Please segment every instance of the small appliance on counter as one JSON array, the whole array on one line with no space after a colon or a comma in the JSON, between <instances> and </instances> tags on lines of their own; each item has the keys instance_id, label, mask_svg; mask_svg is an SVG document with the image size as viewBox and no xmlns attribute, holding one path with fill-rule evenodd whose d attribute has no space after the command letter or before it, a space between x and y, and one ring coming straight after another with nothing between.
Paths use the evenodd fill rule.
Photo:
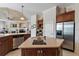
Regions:
<instances>
[{"instance_id":1,"label":"small appliance on counter","mask_svg":"<svg viewBox=\"0 0 79 59\"><path fill-rule=\"evenodd\" d=\"M25 30L23 29L19 29L19 33L25 33Z\"/></svg>"}]
</instances>

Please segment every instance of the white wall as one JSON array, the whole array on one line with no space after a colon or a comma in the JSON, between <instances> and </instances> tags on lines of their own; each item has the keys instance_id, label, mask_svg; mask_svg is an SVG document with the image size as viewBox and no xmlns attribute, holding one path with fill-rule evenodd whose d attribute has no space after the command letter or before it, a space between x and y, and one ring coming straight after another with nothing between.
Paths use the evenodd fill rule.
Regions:
<instances>
[{"instance_id":1,"label":"white wall","mask_svg":"<svg viewBox=\"0 0 79 59\"><path fill-rule=\"evenodd\" d=\"M76 45L75 49L77 49L75 51L78 55L79 53L79 4L74 4L76 5L69 6L67 7L67 11L75 10L75 40L76 44L75 47Z\"/></svg>"},{"instance_id":2,"label":"white wall","mask_svg":"<svg viewBox=\"0 0 79 59\"><path fill-rule=\"evenodd\" d=\"M33 25L36 25L36 15L32 15L34 16L31 16L31 37L35 37L36 35L36 28L32 28Z\"/></svg>"},{"instance_id":3,"label":"white wall","mask_svg":"<svg viewBox=\"0 0 79 59\"><path fill-rule=\"evenodd\" d=\"M0 29L3 29L5 26L5 22L4 21L0 21Z\"/></svg>"},{"instance_id":4,"label":"white wall","mask_svg":"<svg viewBox=\"0 0 79 59\"><path fill-rule=\"evenodd\" d=\"M44 24L43 27L43 35L45 36L56 37L56 7L55 7L48 9L43 12L43 21L44 19L43 24Z\"/></svg>"}]
</instances>

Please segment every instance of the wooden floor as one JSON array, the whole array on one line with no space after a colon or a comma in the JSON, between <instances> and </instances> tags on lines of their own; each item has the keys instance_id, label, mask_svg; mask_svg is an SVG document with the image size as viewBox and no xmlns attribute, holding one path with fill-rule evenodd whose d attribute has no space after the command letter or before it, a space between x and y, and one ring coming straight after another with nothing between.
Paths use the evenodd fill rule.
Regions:
<instances>
[{"instance_id":1,"label":"wooden floor","mask_svg":"<svg viewBox=\"0 0 79 59\"><path fill-rule=\"evenodd\" d=\"M21 51L22 50L18 49L16 50L15 50L7 54L6 56L21 56ZM79 56L78 54L71 52L64 50L63 51L63 56Z\"/></svg>"}]
</instances>

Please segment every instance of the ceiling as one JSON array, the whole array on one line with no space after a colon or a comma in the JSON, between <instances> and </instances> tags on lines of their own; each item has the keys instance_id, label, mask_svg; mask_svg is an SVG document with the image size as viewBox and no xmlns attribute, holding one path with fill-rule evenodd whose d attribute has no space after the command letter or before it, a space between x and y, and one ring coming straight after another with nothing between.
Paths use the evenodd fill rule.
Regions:
<instances>
[{"instance_id":1,"label":"ceiling","mask_svg":"<svg viewBox=\"0 0 79 59\"><path fill-rule=\"evenodd\" d=\"M22 14L22 13L16 10L4 7L0 7L0 19L8 19L14 21L12 20L17 20L17 21L22 19L19 18L24 17L24 19L28 19L23 15Z\"/></svg>"},{"instance_id":2,"label":"ceiling","mask_svg":"<svg viewBox=\"0 0 79 59\"><path fill-rule=\"evenodd\" d=\"M41 15L44 10L51 8L55 6L59 6L64 7L71 5L73 5L73 3L23 3L24 7L24 11L23 11L25 16L29 19L30 19L30 17L34 14L36 14ZM16 10L20 12L21 12L22 7L21 9L22 3L0 3L0 7L5 7Z\"/></svg>"}]
</instances>

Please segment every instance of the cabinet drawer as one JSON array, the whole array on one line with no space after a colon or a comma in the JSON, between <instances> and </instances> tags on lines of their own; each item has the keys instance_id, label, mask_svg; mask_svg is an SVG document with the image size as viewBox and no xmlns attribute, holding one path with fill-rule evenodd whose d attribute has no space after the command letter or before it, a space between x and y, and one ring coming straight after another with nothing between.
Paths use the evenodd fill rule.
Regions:
<instances>
[{"instance_id":1,"label":"cabinet drawer","mask_svg":"<svg viewBox=\"0 0 79 59\"><path fill-rule=\"evenodd\" d=\"M22 55L23 56L36 56L37 54L37 53L36 49L21 49Z\"/></svg>"}]
</instances>

